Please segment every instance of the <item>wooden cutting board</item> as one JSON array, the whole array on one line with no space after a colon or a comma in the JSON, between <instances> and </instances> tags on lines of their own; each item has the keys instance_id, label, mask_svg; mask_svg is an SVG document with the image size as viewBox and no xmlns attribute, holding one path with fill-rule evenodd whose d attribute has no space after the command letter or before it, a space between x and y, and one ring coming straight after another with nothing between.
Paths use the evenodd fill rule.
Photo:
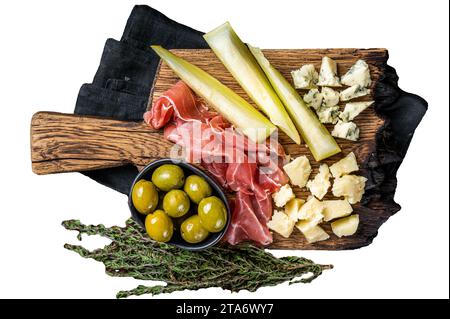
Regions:
<instances>
[{"instance_id":1,"label":"wooden cutting board","mask_svg":"<svg viewBox=\"0 0 450 319\"><path fill-rule=\"evenodd\" d=\"M128 122L109 119L48 112L39 112L34 115L31 124L31 154L33 171L38 174L44 174L81 171L120 166L131 163L140 168L156 158L168 157L173 144L165 140L161 131L151 129L142 122ZM359 59L364 59L370 67L374 87L383 70L389 56L385 49L291 49L287 50L263 50L266 56L285 77L290 80L290 71L310 62L319 70L322 57L326 55L336 60L339 74L343 74ZM334 250L358 248L370 244L378 229L396 210L379 200L374 200L365 205L354 205L354 212L360 215L360 225L357 233L353 236L341 238L334 236L328 223L323 224L323 228L331 235L329 240L309 245L297 229L288 239L275 234L273 243L269 248L282 249L325 249ZM360 174L366 175L367 169L364 164L376 146L375 135L384 123L371 105L354 120L361 130L359 142L336 139L344 152L320 162L330 165L352 151L356 154L361 170ZM254 105L230 74L211 51L207 49L199 50L173 50L173 52L205 70ZM179 79L165 64L161 64L150 93L149 106ZM312 177L317 173L319 164L315 161L305 145L296 145L284 134L280 132L280 142L290 156L307 155L313 168ZM309 195L307 191L295 189L297 195L304 199ZM374 99L370 95L353 101ZM332 131L332 125L327 125L328 129ZM332 198L329 193L325 198Z\"/></svg>"}]
</instances>

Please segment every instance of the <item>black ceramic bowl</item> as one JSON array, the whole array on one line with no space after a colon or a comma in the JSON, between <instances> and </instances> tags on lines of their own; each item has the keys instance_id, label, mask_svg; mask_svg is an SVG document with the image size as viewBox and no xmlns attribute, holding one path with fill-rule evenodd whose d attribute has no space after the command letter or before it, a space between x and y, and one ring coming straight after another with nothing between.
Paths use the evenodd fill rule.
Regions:
<instances>
[{"instance_id":1,"label":"black ceramic bowl","mask_svg":"<svg viewBox=\"0 0 450 319\"><path fill-rule=\"evenodd\" d=\"M132 202L132 190L134 186L139 180L144 179L151 181L151 177L154 170L158 167L164 164L175 164L182 168L186 177L193 174L201 176L209 183L213 190L213 194L221 199L225 204L227 211L227 224L221 232L215 233L210 233L208 237L202 242L195 244L188 243L183 240L179 231L179 227L175 230L172 239L167 243L188 250L201 250L212 246L219 242L224 235L230 223L231 215L230 207L225 194L217 182L201 170L191 164L181 161L167 158L154 161L146 166L136 177L129 192L128 199L128 203L133 219L136 221L145 229L145 215L139 213L135 208ZM191 213L196 213L197 209L197 206L191 202ZM178 222L174 219L174 227Z\"/></svg>"}]
</instances>

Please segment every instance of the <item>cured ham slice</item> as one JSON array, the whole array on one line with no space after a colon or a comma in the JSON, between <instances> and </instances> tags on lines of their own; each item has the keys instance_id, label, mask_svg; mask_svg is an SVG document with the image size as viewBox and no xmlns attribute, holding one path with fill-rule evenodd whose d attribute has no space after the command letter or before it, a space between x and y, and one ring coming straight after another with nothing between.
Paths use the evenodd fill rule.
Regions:
<instances>
[{"instance_id":1,"label":"cured ham slice","mask_svg":"<svg viewBox=\"0 0 450 319\"><path fill-rule=\"evenodd\" d=\"M162 95L155 103L150 110L144 114L144 121L155 129L159 129L165 126L173 117L175 115L184 121L204 121L209 118L212 118L217 113L210 112L206 106L198 102L194 94L188 86L183 81L179 81L171 88Z\"/></svg>"},{"instance_id":2,"label":"cured ham slice","mask_svg":"<svg viewBox=\"0 0 450 319\"><path fill-rule=\"evenodd\" d=\"M235 205L230 225L224 239L229 243L233 245L237 244L243 241L252 241L264 246L270 244L273 240L267 226L259 221L254 211L254 207L252 203L251 196L242 192L238 192L236 196Z\"/></svg>"},{"instance_id":3,"label":"cured ham slice","mask_svg":"<svg viewBox=\"0 0 450 319\"><path fill-rule=\"evenodd\" d=\"M226 189L236 193L236 199L232 205L233 209L230 226L224 238L229 243L234 245L243 241L251 241L259 245L269 245L272 241L272 236L267 226L272 214L272 200L270 195L288 182L288 178L281 169L285 155L284 150L276 140L270 140L265 143L256 144L243 135L239 134L221 115L211 111L197 100L194 94L184 82L180 81L160 97L154 104L151 110L143 115L146 123L157 129L164 128L164 134L165 138L182 147L186 161L199 163Z\"/></svg>"}]
</instances>

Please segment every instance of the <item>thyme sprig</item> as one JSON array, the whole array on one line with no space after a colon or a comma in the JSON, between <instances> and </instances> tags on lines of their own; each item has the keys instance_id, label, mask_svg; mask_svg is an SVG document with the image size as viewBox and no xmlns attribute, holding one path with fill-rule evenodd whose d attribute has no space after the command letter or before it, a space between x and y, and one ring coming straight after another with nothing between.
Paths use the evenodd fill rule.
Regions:
<instances>
[{"instance_id":1,"label":"thyme sprig","mask_svg":"<svg viewBox=\"0 0 450 319\"><path fill-rule=\"evenodd\" d=\"M218 287L235 292L242 290L248 290L252 292L263 286L273 286L286 281L290 284L297 283L309 283L322 274L322 270L331 269L332 265L319 265L310 260L300 257L287 257L277 258L263 249L248 245L241 245L233 247L225 246L218 246L199 252L193 252L150 240L143 229L134 220L128 219L124 228L116 226L108 227L101 225L85 225L77 220L69 220L61 223L66 229L78 231L78 239L82 240L82 235L98 235L110 239L111 243L102 248L90 251L81 246L66 244L65 248L75 252L85 258L90 258L103 263L108 275L116 277L130 277L142 280L164 281L166 285L145 286L141 285L131 290L117 292L117 298L124 298L134 295L170 293L175 291L188 290L195 290L211 287Z\"/></svg>"}]
</instances>

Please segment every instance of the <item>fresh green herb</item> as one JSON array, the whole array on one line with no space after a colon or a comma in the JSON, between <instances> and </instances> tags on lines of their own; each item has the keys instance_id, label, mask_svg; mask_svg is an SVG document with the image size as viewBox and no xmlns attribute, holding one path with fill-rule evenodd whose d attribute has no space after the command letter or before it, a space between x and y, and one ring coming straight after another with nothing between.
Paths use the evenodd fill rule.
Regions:
<instances>
[{"instance_id":1,"label":"fresh green herb","mask_svg":"<svg viewBox=\"0 0 450 319\"><path fill-rule=\"evenodd\" d=\"M321 275L323 270L332 269L332 265L320 265L301 257L287 257L277 258L263 249L258 248L248 245L242 245L233 247L225 246L217 246L203 251L195 252L185 250L169 245L152 241L135 221L128 219L124 228L116 226L108 227L101 225L85 225L77 220L69 220L62 223L65 229L79 231L78 237L80 241L83 235L98 235L110 239L111 243L102 248L90 251L81 246L65 244L65 248L75 252L85 258L91 258L103 263L108 275L118 277L130 277L142 280L164 281L167 285L145 286L141 285L129 291L121 291L117 293L117 298L123 298L135 295L169 293L182 290L195 290L211 287L218 287L235 292L243 290L255 291L262 286L273 286L287 281L291 284L296 283L308 283Z\"/></svg>"}]
</instances>

